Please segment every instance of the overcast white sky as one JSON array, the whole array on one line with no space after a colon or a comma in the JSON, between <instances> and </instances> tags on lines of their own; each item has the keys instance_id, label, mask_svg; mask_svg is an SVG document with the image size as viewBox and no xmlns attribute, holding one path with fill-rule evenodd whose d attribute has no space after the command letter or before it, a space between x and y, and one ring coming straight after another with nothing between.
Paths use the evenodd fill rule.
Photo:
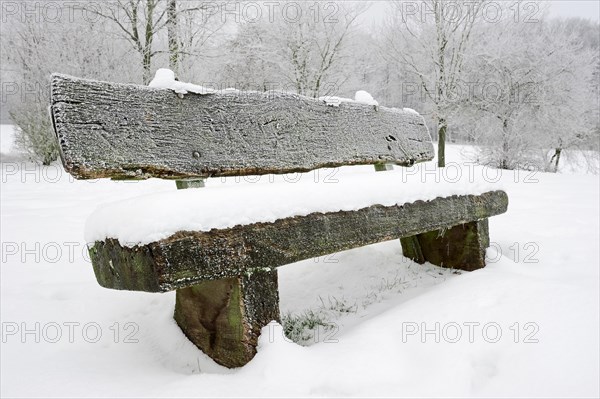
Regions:
<instances>
[{"instance_id":1,"label":"overcast white sky","mask_svg":"<svg viewBox=\"0 0 600 399\"><path fill-rule=\"evenodd\" d=\"M553 17L580 17L600 21L600 0L553 0L547 1L549 15ZM364 16L364 23L378 23L384 18L387 12L386 0L369 2L373 4ZM525 0L521 0L522 7L525 7L528 2ZM460 4L462 0L453 0ZM501 1L508 1L506 0L498 0Z\"/></svg>"},{"instance_id":2,"label":"overcast white sky","mask_svg":"<svg viewBox=\"0 0 600 399\"><path fill-rule=\"evenodd\" d=\"M600 0L574 1L555 0L550 2L550 15L554 16L573 17L579 17L588 18L596 21L600 20Z\"/></svg>"}]
</instances>

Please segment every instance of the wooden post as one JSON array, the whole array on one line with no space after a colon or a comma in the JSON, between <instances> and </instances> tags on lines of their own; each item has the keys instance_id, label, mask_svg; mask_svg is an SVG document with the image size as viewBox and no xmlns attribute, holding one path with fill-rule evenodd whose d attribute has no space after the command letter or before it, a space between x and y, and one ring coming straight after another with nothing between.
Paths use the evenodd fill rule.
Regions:
<instances>
[{"instance_id":1,"label":"wooden post","mask_svg":"<svg viewBox=\"0 0 600 399\"><path fill-rule=\"evenodd\" d=\"M190 287L177 290L174 318L187 337L200 349L218 363L229 368L244 366L256 355L256 348L261 329L273 320L280 321L277 273L276 269L260 269L239 277L204 282Z\"/></svg>"},{"instance_id":2,"label":"wooden post","mask_svg":"<svg viewBox=\"0 0 600 399\"><path fill-rule=\"evenodd\" d=\"M374 167L376 172L393 170L393 165L391 164L375 164Z\"/></svg>"},{"instance_id":3,"label":"wooden post","mask_svg":"<svg viewBox=\"0 0 600 399\"><path fill-rule=\"evenodd\" d=\"M181 180L176 180L176 183L177 189L200 188L206 187L205 186L205 184L204 179L183 179Z\"/></svg>"},{"instance_id":4,"label":"wooden post","mask_svg":"<svg viewBox=\"0 0 600 399\"><path fill-rule=\"evenodd\" d=\"M444 267L472 271L485 267L485 251L489 244L488 220L484 219L479 221L471 222L445 229L428 232L400 239L405 256L421 264L427 262Z\"/></svg>"}]
</instances>

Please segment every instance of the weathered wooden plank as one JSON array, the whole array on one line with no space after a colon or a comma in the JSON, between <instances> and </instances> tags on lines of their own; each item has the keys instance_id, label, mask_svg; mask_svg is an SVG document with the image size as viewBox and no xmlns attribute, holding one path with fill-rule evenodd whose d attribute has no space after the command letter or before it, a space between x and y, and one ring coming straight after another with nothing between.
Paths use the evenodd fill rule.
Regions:
<instances>
[{"instance_id":1,"label":"weathered wooden plank","mask_svg":"<svg viewBox=\"0 0 600 399\"><path fill-rule=\"evenodd\" d=\"M505 212L508 204L507 194L500 190L477 195L456 196L389 207L377 205L355 211L345 211L326 213L314 213L306 216L281 219L271 223L259 223L206 232L183 231L165 239L144 246L122 247L116 239L96 242L90 252L98 283L108 288L155 292L168 291L194 285L206 280L215 280L240 276L247 272L265 267L273 268L311 258L388 240L406 237L480 220Z\"/></svg>"},{"instance_id":2,"label":"weathered wooden plank","mask_svg":"<svg viewBox=\"0 0 600 399\"><path fill-rule=\"evenodd\" d=\"M55 74L52 78L51 112L64 166L69 173L81 179L107 177L120 179L157 177L164 178L181 178L299 172L325 167L365 164L395 164L407 166L434 158L430 135L420 116L386 108L353 103L343 103L337 108L307 97L279 92L231 92L202 95L188 94L181 98L172 91L139 86L93 81Z\"/></svg>"}]
</instances>

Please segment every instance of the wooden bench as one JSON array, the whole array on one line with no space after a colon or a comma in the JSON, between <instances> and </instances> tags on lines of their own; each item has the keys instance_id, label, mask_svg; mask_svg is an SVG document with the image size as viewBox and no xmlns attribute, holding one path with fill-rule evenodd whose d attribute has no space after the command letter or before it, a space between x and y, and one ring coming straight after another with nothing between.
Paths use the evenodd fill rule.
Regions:
<instances>
[{"instance_id":1,"label":"wooden bench","mask_svg":"<svg viewBox=\"0 0 600 399\"><path fill-rule=\"evenodd\" d=\"M433 159L433 146L422 117L413 113L347 102L335 108L311 98L280 92L220 92L212 94L180 96L169 90L87 80L56 74L52 78L51 112L64 168L76 178L146 179L151 177L187 181L200 178L304 172L326 167L393 164L407 166ZM176 291L175 320L189 339L218 363L228 367L242 366L254 357L261 328L273 320L280 320L277 267L299 261L388 240L400 239L404 254L415 261L471 271L485 266L485 250L488 246L488 217L506 212L508 200L503 191L492 191L479 195L462 195L390 206L373 205L353 211L315 212L307 215L204 231L183 231L145 245L125 246L112 237L96 241L89 251L98 283L107 288L153 292Z\"/></svg>"}]
</instances>

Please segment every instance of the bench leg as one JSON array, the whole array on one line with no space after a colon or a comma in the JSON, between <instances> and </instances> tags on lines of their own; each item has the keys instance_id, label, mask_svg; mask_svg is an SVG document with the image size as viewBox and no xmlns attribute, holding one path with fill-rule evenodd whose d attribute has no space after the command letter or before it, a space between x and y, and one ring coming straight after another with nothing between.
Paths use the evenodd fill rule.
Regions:
<instances>
[{"instance_id":1,"label":"bench leg","mask_svg":"<svg viewBox=\"0 0 600 399\"><path fill-rule=\"evenodd\" d=\"M488 219L468 223L441 230L432 231L400 239L405 256L421 264L428 262L439 266L470 271L476 270L485 267L485 251L489 244Z\"/></svg>"},{"instance_id":2,"label":"bench leg","mask_svg":"<svg viewBox=\"0 0 600 399\"><path fill-rule=\"evenodd\" d=\"M255 355L258 338L263 327L273 320L280 321L277 274L276 270L255 271L251 274L238 277L205 282L186 288L177 290L174 318L187 337L200 349L218 363L229 368L240 367L249 362Z\"/></svg>"}]
</instances>

